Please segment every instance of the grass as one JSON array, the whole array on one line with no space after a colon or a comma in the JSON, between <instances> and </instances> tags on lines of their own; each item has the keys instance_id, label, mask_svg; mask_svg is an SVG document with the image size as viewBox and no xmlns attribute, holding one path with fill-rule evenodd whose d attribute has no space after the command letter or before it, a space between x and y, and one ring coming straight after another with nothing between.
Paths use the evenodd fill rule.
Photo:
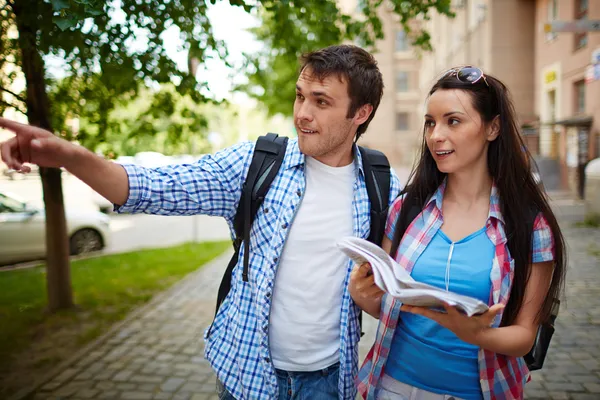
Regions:
<instances>
[{"instance_id":1,"label":"grass","mask_svg":"<svg viewBox=\"0 0 600 400\"><path fill-rule=\"evenodd\" d=\"M47 302L44 265L28 269L0 272L0 399L13 385L4 383L2 377L20 376L31 382L31 375L53 366L106 331L111 325L125 317L132 309L145 303L158 293L166 289L203 264L225 251L231 243L222 241L182 245L170 248L147 250L75 261L71 262L71 277L76 309L50 315L45 310Z\"/></svg>"},{"instance_id":2,"label":"grass","mask_svg":"<svg viewBox=\"0 0 600 400\"><path fill-rule=\"evenodd\" d=\"M597 257L599 260L600 258L600 247L595 245L592 245L588 250L591 255Z\"/></svg>"},{"instance_id":3,"label":"grass","mask_svg":"<svg viewBox=\"0 0 600 400\"><path fill-rule=\"evenodd\" d=\"M591 213L586 215L583 221L579 222L575 224L578 228L579 227L600 228L600 214L595 214Z\"/></svg>"}]
</instances>

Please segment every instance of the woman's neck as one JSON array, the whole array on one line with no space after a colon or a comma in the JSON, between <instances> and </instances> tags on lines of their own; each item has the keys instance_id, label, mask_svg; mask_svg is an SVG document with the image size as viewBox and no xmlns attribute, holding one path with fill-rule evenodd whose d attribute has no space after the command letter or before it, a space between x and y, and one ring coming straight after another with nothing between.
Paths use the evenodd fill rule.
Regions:
<instances>
[{"instance_id":1,"label":"woman's neck","mask_svg":"<svg viewBox=\"0 0 600 400\"><path fill-rule=\"evenodd\" d=\"M483 199L489 200L489 198L493 182L491 177L486 169L482 169L481 172L468 172L448 174L447 183L444 198L464 205L467 207Z\"/></svg>"}]
</instances>

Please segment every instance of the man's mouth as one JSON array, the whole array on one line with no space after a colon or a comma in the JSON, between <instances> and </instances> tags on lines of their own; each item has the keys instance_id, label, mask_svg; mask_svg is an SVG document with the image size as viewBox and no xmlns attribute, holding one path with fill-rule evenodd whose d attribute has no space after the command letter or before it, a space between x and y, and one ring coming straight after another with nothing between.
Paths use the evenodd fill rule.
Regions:
<instances>
[{"instance_id":1,"label":"man's mouth","mask_svg":"<svg viewBox=\"0 0 600 400\"><path fill-rule=\"evenodd\" d=\"M305 134L313 134L317 133L317 131L308 129L300 128L300 131Z\"/></svg>"}]
</instances>

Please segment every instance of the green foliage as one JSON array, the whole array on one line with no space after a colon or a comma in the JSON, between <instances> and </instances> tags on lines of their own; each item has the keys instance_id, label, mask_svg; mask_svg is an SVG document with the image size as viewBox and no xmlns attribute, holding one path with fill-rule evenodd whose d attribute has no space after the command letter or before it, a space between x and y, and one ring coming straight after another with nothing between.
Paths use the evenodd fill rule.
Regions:
<instances>
[{"instance_id":1,"label":"green foliage","mask_svg":"<svg viewBox=\"0 0 600 400\"><path fill-rule=\"evenodd\" d=\"M73 138L73 130L68 125L76 118L83 119L85 127L76 138L91 149L114 138L111 134L120 130L121 123L110 118L114 109L133 99L149 85L172 84L176 92L156 99L149 107L161 107L179 100L179 96L201 103L207 101L201 90L206 86L185 70L180 69L167 54L163 34L168 29L175 29L182 40L182 50L202 64L207 57L227 57L224 44L215 39L207 15L207 3L188 0L165 2L161 0L125 0L115 1L93 0L0 0L0 86L5 93L15 80L17 70L21 67L20 51L16 33L18 20L35 20L38 51L44 56L52 56L65 62L65 75L60 77L46 76L50 92L51 116L54 128L67 138ZM181 138L186 129L199 129L206 125L203 118L181 109L186 120L168 127L170 141L174 142ZM12 100L0 102L0 114L6 107L14 107L25 113L24 92L12 95ZM153 120L167 116L179 106L146 112L142 121L147 128ZM139 126L136 132L148 132Z\"/></svg>"},{"instance_id":2,"label":"green foliage","mask_svg":"<svg viewBox=\"0 0 600 400\"><path fill-rule=\"evenodd\" d=\"M52 126L66 138L75 139L70 120L82 120L76 139L89 148L110 152L123 143L124 131L128 131L126 141L140 134L140 142L167 131L165 142L170 146L183 141L190 132L206 131L207 122L188 105L178 105L184 99L190 99L197 104L209 101L204 95L206 83L197 81L193 71L211 57L227 58L225 44L215 39L207 14L208 6L222 0L197 1L191 0L164 1L160 0L0 0L0 88L6 92L16 77L16 68L2 68L9 64L21 67L20 51L16 33L17 19L30 21L36 28L37 46L41 55L54 57L64 61L66 68L62 77L46 76L50 91ZM430 50L428 33L413 29L411 23L418 17L427 19L431 8L451 16L450 0L359 0L359 14L348 15L341 11L336 0L257 1L229 0L230 4L258 16L263 23L253 31L258 39L266 44L262 53L247 56L248 84L242 88L265 105L270 114L291 115L299 54L342 41L356 41L369 48L383 36L380 13L392 12L398 16L400 26L409 32L415 46ZM171 83L176 91L152 93L153 99L144 103L144 111L125 121L116 120L114 111L137 98L140 93L149 93L147 87L155 87ZM188 70L181 69L167 55L163 33L168 29L176 29L182 41L182 50L188 52ZM6 107L13 107L25 113L25 91L0 98L0 114ZM169 121L174 112L180 117Z\"/></svg>"},{"instance_id":3,"label":"green foliage","mask_svg":"<svg viewBox=\"0 0 600 400\"><path fill-rule=\"evenodd\" d=\"M256 55L247 55L247 66L249 83L240 87L264 104L272 115L279 113L291 115L295 92L295 84L298 73L298 58L303 53L346 41L352 41L373 52L376 41L383 38L383 28L380 16L387 11L393 13L399 22L399 26L407 32L413 46L426 51L432 50L429 34L413 24L417 17L428 20L431 9L453 18L450 0L358 0L357 15L345 15L339 8L336 0L308 0L284 1L261 1L260 15L262 22L261 26L253 30L257 38L266 44L264 51Z\"/></svg>"}]
</instances>

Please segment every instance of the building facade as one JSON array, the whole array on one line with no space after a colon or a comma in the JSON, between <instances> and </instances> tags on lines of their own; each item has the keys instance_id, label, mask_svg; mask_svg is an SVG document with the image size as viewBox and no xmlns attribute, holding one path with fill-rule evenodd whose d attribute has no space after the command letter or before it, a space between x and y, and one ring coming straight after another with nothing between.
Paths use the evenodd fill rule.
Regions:
<instances>
[{"instance_id":1,"label":"building facade","mask_svg":"<svg viewBox=\"0 0 600 400\"><path fill-rule=\"evenodd\" d=\"M377 149L385 152L393 166L411 167L415 151L420 142L420 136L422 125L422 104L419 83L420 78L421 62L417 53L410 45L410 41L401 27L398 17L384 5L378 8L384 31L384 38L376 43L376 50L374 54L382 73L385 87L383 97L376 114L366 133L360 140L360 144ZM360 0L338 0L341 9L348 14L360 15Z\"/></svg>"},{"instance_id":2,"label":"building facade","mask_svg":"<svg viewBox=\"0 0 600 400\"><path fill-rule=\"evenodd\" d=\"M585 165L591 160L600 156L600 32L548 32L544 29L546 24L557 21L600 20L600 1L576 0L537 0L535 16L535 95L534 103L535 111L539 118L539 153L542 158L554 160L558 166L560 187L583 197L584 173Z\"/></svg>"}]
</instances>

